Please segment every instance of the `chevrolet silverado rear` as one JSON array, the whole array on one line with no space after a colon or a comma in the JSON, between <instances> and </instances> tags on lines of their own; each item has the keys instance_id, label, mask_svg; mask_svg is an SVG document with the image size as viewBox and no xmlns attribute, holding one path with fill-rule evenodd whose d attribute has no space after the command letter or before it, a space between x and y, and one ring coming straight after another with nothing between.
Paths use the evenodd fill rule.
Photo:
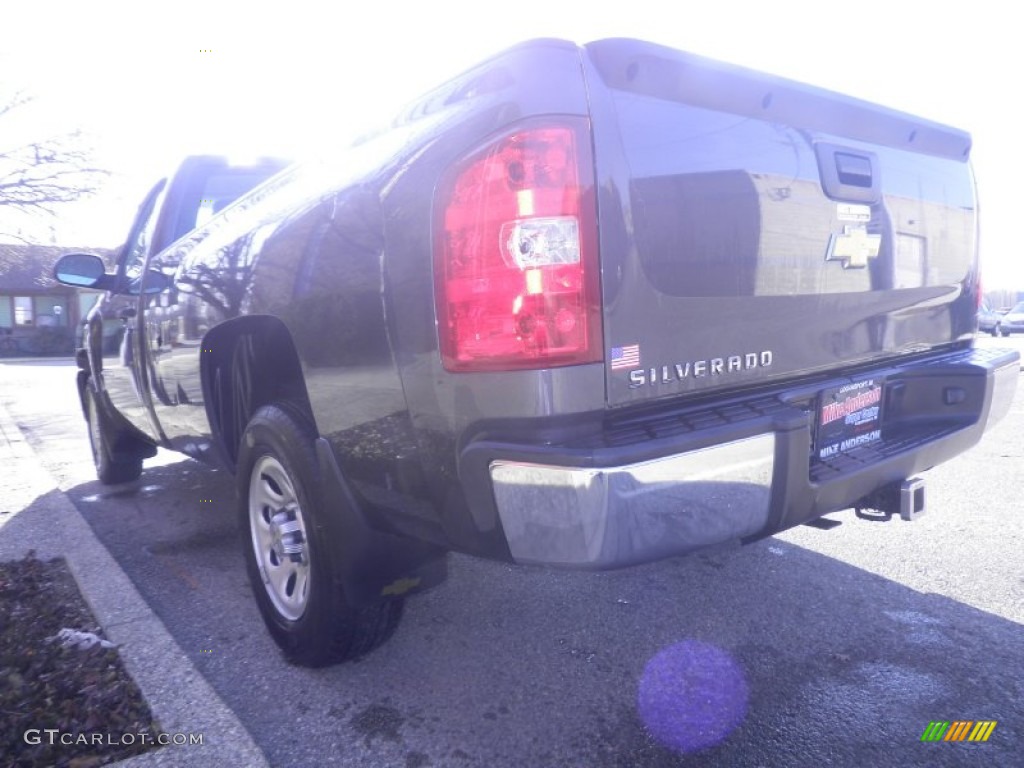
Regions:
<instances>
[{"instance_id":1,"label":"chevrolet silverado rear","mask_svg":"<svg viewBox=\"0 0 1024 768\"><path fill-rule=\"evenodd\" d=\"M471 551L487 533L515 561L612 568L733 540L749 541L854 505L912 517L923 512L923 484L915 475L966 450L1008 409L1018 374L1016 352L973 349L979 293L975 194L967 133L837 94L637 41L607 40L580 47L546 41L512 51L453 86L447 105L474 102L476 142L460 138L434 193L433 272L439 355L410 359L402 377L414 422L455 438L455 450L429 455L436 477L460 478L463 492L443 498L450 538L466 533Z\"/></svg>"},{"instance_id":2,"label":"chevrolet silverado rear","mask_svg":"<svg viewBox=\"0 0 1024 768\"><path fill-rule=\"evenodd\" d=\"M975 201L967 133L828 92L635 41L611 40L584 45L540 39L507 50L425 96L389 128L325 162L285 170L174 242L145 247L152 221L196 222L200 193L143 206L115 274L87 253L65 256L55 270L65 284L117 293L125 328L118 359L103 360L96 314L79 359L79 382L99 477L107 483L134 479L157 444L235 472L248 573L267 628L290 660L316 666L359 656L386 639L397 624L404 596L440 582L451 550L502 560L585 568L625 566L732 541L750 541L853 505L914 518L926 508L921 472L966 450L1010 407L1020 369L1017 352L973 348L979 292ZM170 188L203 189L188 165Z\"/></svg>"}]
</instances>

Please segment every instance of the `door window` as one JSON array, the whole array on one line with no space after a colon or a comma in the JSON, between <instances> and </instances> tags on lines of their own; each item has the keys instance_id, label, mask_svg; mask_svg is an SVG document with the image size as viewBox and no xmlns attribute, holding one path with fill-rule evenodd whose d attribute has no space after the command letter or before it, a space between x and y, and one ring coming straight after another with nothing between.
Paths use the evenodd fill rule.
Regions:
<instances>
[{"instance_id":1,"label":"door window","mask_svg":"<svg viewBox=\"0 0 1024 768\"><path fill-rule=\"evenodd\" d=\"M139 279L143 274L148 253L149 246L152 241L160 207L158 203L167 180L161 180L153 188L147 196L139 210L121 258L121 275L129 282L133 282Z\"/></svg>"}]
</instances>

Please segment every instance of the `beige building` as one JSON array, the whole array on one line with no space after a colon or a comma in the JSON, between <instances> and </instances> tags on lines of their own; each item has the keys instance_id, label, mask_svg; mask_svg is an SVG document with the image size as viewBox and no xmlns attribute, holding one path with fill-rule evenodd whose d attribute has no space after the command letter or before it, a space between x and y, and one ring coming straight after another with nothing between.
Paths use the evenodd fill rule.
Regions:
<instances>
[{"instance_id":1,"label":"beige building","mask_svg":"<svg viewBox=\"0 0 1024 768\"><path fill-rule=\"evenodd\" d=\"M52 277L53 264L65 253L87 250L103 257L110 255L98 249L66 248L53 246L0 244L0 357L42 355L73 354L79 324L99 295L92 291L83 291L59 284Z\"/></svg>"}]
</instances>

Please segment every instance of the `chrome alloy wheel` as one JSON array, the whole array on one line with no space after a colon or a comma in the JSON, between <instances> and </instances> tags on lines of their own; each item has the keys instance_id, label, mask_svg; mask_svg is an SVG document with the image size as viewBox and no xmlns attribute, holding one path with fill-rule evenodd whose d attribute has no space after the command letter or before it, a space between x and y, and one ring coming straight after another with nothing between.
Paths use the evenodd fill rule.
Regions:
<instances>
[{"instance_id":1,"label":"chrome alloy wheel","mask_svg":"<svg viewBox=\"0 0 1024 768\"><path fill-rule=\"evenodd\" d=\"M280 461L269 455L263 455L255 462L250 476L248 507L252 543L263 584L275 608L282 617L291 621L299 620L305 610L308 599L310 573L307 531L292 481Z\"/></svg>"}]
</instances>

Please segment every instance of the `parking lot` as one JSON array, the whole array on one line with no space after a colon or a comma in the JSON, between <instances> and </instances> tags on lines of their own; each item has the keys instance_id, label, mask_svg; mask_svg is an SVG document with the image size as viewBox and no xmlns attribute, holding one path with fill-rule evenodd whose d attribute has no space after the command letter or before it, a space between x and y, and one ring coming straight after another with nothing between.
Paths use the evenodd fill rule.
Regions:
<instances>
[{"instance_id":1,"label":"parking lot","mask_svg":"<svg viewBox=\"0 0 1024 768\"><path fill-rule=\"evenodd\" d=\"M231 477L162 451L136 483L107 489L96 482L74 389L72 361L0 362L0 398L46 467L198 669L242 721L272 765L433 766L536 766L1017 765L1024 734L1024 386L1019 390L1010 415L966 455L927 474L927 515L915 522L861 520L850 510L828 516L840 524L828 530L804 526L741 549L721 550L621 571L584 573L517 567L452 555L447 583L409 602L396 636L378 651L354 663L316 671L286 665L263 627L246 579ZM934 720L999 721L986 743L921 743L922 732ZM1024 347L1024 338L979 339L980 345Z\"/></svg>"}]
</instances>

